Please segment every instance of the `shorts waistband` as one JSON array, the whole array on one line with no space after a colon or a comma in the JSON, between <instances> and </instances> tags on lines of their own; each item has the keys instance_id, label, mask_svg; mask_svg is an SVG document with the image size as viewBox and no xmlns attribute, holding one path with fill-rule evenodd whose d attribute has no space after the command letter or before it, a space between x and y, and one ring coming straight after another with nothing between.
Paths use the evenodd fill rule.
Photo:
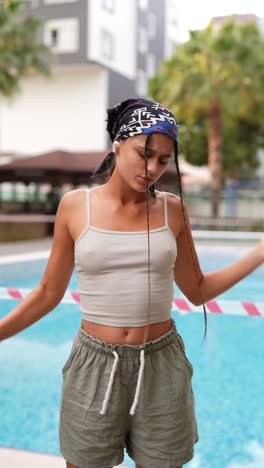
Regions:
<instances>
[{"instance_id":1,"label":"shorts waistband","mask_svg":"<svg viewBox=\"0 0 264 468\"><path fill-rule=\"evenodd\" d=\"M172 322L170 330L156 339L150 340L143 344L115 344L107 343L106 341L97 339L91 335L85 330L80 326L77 333L76 339L79 340L86 346L107 354L112 354L115 350L121 359L123 354L129 359L138 358L139 352L143 349L145 354L149 354L162 348L175 341L175 339L177 336L177 331L175 322L173 318L171 318Z\"/></svg>"},{"instance_id":2,"label":"shorts waistband","mask_svg":"<svg viewBox=\"0 0 264 468\"><path fill-rule=\"evenodd\" d=\"M100 414L104 415L106 413L111 394L116 371L120 360L124 359L127 360L136 360L140 362L139 370L134 399L133 403L130 409L130 414L134 415L138 402L140 390L142 384L144 371L145 359L145 355L146 355L162 348L177 340L178 338L175 321L171 317L171 327L169 331L154 340L150 340L146 343L133 345L131 344L112 344L94 337L88 333L80 326L75 338L88 348L92 348L96 351L109 355L113 361L112 367L107 388L106 389L104 398Z\"/></svg>"}]
</instances>

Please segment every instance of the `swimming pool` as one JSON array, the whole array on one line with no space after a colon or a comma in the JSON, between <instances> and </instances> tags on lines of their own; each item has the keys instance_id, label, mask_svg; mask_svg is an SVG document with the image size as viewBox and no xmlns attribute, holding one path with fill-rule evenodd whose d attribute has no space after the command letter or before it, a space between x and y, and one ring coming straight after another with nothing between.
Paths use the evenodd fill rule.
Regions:
<instances>
[{"instance_id":1,"label":"swimming pool","mask_svg":"<svg viewBox=\"0 0 264 468\"><path fill-rule=\"evenodd\" d=\"M263 318L231 315L208 314L208 336L206 344L201 345L204 328L203 314L181 313L173 310L172 315L175 320L179 333L183 336L186 346L187 354L194 366L193 385L196 402L196 410L200 439L195 446L195 458L185 466L192 468L217 468L260 467L264 466L264 439L263 426L264 416L263 393L264 388L263 367L263 348L264 322ZM73 337L79 326L80 316L78 304L60 304L54 311L26 330L1 344L0 363L0 396L1 400L0 415L0 446L17 448L59 455L58 440L58 426L60 394L62 382L61 369L70 350ZM6 286L31 288L37 285L46 265L46 260L30 262L15 263L11 265L0 265L0 286ZM218 298L264 302L263 281L264 268L260 267L252 275ZM207 271L220 268L239 258L243 249L230 250L213 246L197 248L202 268ZM18 302L13 300L0 300L0 318L9 312ZM77 290L77 280L75 274L71 278L69 289ZM126 454L123 464L135 466Z\"/></svg>"}]
</instances>

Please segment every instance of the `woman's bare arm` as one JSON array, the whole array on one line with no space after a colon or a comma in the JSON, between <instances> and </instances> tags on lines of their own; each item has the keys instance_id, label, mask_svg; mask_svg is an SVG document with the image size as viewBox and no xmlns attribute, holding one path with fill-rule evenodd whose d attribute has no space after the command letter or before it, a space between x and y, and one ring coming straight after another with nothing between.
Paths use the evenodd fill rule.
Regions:
<instances>
[{"instance_id":1,"label":"woman's bare arm","mask_svg":"<svg viewBox=\"0 0 264 468\"><path fill-rule=\"evenodd\" d=\"M200 267L198 258L192 236L188 212L184 203L184 210L187 228L185 226L181 207L179 207L179 200L177 196L177 201L174 199L175 208L176 212L182 217L182 226L181 231L177 239L177 256L174 271L174 278L177 285L180 289L193 304L200 305L218 296L232 287L237 283L248 275L264 262L264 240L260 241L255 247L250 250L248 254L231 265L213 272L203 273ZM191 250L192 250L194 261L192 260Z\"/></svg>"},{"instance_id":2,"label":"woman's bare arm","mask_svg":"<svg viewBox=\"0 0 264 468\"><path fill-rule=\"evenodd\" d=\"M55 308L59 303L63 297L71 276L74 265L74 244L68 230L68 226L67 222L69 213L71 209L71 198L67 194L62 199L59 205L55 219L54 238L51 253L44 273L39 285L35 288L10 312L0 321L0 341L8 338L18 333L36 322Z\"/></svg>"},{"instance_id":3,"label":"woman's bare arm","mask_svg":"<svg viewBox=\"0 0 264 468\"><path fill-rule=\"evenodd\" d=\"M206 302L218 296L236 284L241 280L247 276L263 263L264 242L262 240L255 248L251 249L247 255L230 265L220 270L207 273L204 277L200 284L202 294Z\"/></svg>"}]
</instances>

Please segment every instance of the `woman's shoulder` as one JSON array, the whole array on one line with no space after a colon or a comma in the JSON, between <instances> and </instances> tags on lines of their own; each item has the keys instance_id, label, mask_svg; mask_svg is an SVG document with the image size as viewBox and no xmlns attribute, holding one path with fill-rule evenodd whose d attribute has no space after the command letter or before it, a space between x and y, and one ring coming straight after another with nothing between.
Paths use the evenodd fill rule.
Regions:
<instances>
[{"instance_id":1,"label":"woman's shoulder","mask_svg":"<svg viewBox=\"0 0 264 468\"><path fill-rule=\"evenodd\" d=\"M84 188L77 188L79 189L74 189L67 192L63 195L60 201L60 209L65 211L74 209L84 202L85 202L86 193L86 189Z\"/></svg>"},{"instance_id":2,"label":"woman's shoulder","mask_svg":"<svg viewBox=\"0 0 264 468\"><path fill-rule=\"evenodd\" d=\"M181 206L181 198L175 194L167 191L166 192L165 190L168 207L170 207L175 210L175 209L179 209ZM164 192L162 191L155 190L156 194L161 198L163 197Z\"/></svg>"},{"instance_id":3,"label":"woman's shoulder","mask_svg":"<svg viewBox=\"0 0 264 468\"><path fill-rule=\"evenodd\" d=\"M174 233L175 237L178 237L181 231L184 226L184 223L182 214L183 207L185 212L185 216L187 216L187 212L185 203L179 196L175 194L170 192L166 192L167 205L168 215L168 221L171 228ZM159 192L159 196L163 196L163 192Z\"/></svg>"},{"instance_id":4,"label":"woman's shoulder","mask_svg":"<svg viewBox=\"0 0 264 468\"><path fill-rule=\"evenodd\" d=\"M64 200L64 202L69 204L72 203L80 201L80 199L83 199L86 195L87 188L79 188L78 189L74 189L69 191L64 194L61 200Z\"/></svg>"}]
</instances>

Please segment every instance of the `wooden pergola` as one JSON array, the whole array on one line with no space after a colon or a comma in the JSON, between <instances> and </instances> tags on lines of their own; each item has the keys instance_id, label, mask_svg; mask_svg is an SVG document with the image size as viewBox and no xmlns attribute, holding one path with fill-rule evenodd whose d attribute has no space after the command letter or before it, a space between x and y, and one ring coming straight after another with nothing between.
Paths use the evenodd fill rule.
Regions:
<instances>
[{"instance_id":1,"label":"wooden pergola","mask_svg":"<svg viewBox=\"0 0 264 468\"><path fill-rule=\"evenodd\" d=\"M108 152L71 152L58 150L31 157L20 157L7 164L0 165L0 183L7 182L22 182L27 185L31 183L40 184L50 183L52 187L61 187L65 184L72 184L74 187L82 184L89 185L92 183L101 183L101 178L89 180L95 169L97 169ZM159 181L159 187L166 187L168 190L173 187L175 192L177 185L176 168L170 165Z\"/></svg>"}]
</instances>

